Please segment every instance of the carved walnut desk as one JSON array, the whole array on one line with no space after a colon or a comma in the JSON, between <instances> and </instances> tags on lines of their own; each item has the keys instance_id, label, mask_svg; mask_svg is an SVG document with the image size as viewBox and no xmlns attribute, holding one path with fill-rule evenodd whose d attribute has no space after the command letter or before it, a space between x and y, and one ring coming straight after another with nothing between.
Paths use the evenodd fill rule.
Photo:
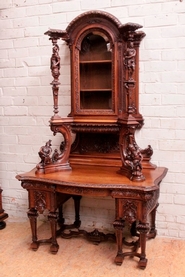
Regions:
<instances>
[{"instance_id":1,"label":"carved walnut desk","mask_svg":"<svg viewBox=\"0 0 185 277\"><path fill-rule=\"evenodd\" d=\"M37 238L36 223L37 213L48 208L52 234L51 239L47 240L51 245L51 251L56 253L58 249L56 237L59 233L56 227L58 221L62 233L63 226L62 205L68 198L73 197L75 204L76 219L74 225L78 228L80 224L79 215L80 197L85 196L110 196L115 199L115 218L114 225L118 250L115 260L116 264L121 264L125 255L136 256L140 257L139 266L144 268L147 262L145 250L146 238L155 236L155 215L159 193L159 185L167 170L163 168L158 168L150 162L153 151L150 145L143 149L136 144L135 133L141 129L144 124L143 118L139 111L139 47L142 40L145 36L144 32L140 30L142 26L136 23L130 23L123 24L114 16L106 12L94 10L81 14L71 21L65 30L50 29L45 33L52 43L52 51L50 61L50 68L53 79L51 83L52 88L54 113L50 120L50 127L53 134L59 136L59 148L52 151L51 140L47 141L45 145L41 147L38 153L41 160L31 172L16 177L22 182L23 187L29 191L29 210L28 215L30 219L33 239L32 248L37 249L40 242ZM64 57L60 58L60 50L59 43L62 39L64 47L69 46L70 60L71 86L70 90L71 102L71 111L66 117L59 116L59 87L66 91L66 87L59 80L61 66L66 72L66 61ZM139 237L138 242L132 245L125 241L122 236L124 225L126 221L131 225L131 234ZM94 240L94 236L101 240L109 237L95 231L91 234L83 233ZM132 251L128 253L122 253L122 242L133 247ZM150 227L148 217L151 213L151 222ZM141 253L136 252L141 244ZM57 208L59 212L59 221L57 217Z\"/></svg>"},{"instance_id":2,"label":"carved walnut desk","mask_svg":"<svg viewBox=\"0 0 185 277\"><path fill-rule=\"evenodd\" d=\"M149 232L151 236L155 237L156 233L155 224L155 214L158 203L159 191L159 184L166 174L167 170L164 168L157 168L154 170L144 170L147 181L139 183L131 181L126 177L115 173L116 168L88 166L74 166L72 171L43 174L36 174L34 169L28 173L16 176L22 183L22 187L28 190L29 198L29 207L28 216L30 220L32 233L32 242L31 246L35 251L38 247L40 242L37 238L37 231L36 224L38 212L42 213L46 209L50 210L48 216L51 226L51 240L47 241L51 243L51 252L56 253L59 247L56 239L57 229L57 210L58 206L57 201L57 193L85 196L105 197L110 196L115 199L115 220L113 224L115 231L118 250L115 260L115 264L121 264L125 255L135 256L139 257L139 267L144 268L147 262L145 249L146 245L147 235ZM123 253L122 249L123 233L123 229L125 225L125 221L131 224L136 222L136 229L139 234L139 243L141 247L141 253L136 252L139 245L129 252ZM150 224L148 216L151 212L152 217Z\"/></svg>"}]
</instances>

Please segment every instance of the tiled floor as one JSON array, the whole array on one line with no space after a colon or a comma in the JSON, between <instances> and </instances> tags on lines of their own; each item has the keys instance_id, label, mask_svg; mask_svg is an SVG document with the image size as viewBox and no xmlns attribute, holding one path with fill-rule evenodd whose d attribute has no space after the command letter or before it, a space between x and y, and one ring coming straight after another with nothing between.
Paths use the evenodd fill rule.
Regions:
<instances>
[{"instance_id":1,"label":"tiled floor","mask_svg":"<svg viewBox=\"0 0 185 277\"><path fill-rule=\"evenodd\" d=\"M21 223L13 223L7 221L7 227L0 231L0 277L59 277L63 276L76 277L131 277L151 277L185 277L185 241L157 237L153 240L147 241L147 253L148 263L145 270L139 269L137 265L138 258L125 258L121 266L114 265L114 258L116 254L116 244L112 242L102 242L97 246L81 237L69 239L58 238L58 242L60 247L58 252L55 256L49 252L49 245L41 245L39 249L35 252L30 249L31 236L29 222ZM39 222L38 229L41 238L49 237L50 231L48 223L44 222Z\"/></svg>"}]
</instances>

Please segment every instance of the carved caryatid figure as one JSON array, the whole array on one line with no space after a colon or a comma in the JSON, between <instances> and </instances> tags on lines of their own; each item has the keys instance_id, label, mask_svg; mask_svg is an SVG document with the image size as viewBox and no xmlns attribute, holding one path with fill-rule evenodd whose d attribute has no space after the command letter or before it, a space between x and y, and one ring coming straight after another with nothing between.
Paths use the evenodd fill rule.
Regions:
<instances>
[{"instance_id":1,"label":"carved caryatid figure","mask_svg":"<svg viewBox=\"0 0 185 277\"><path fill-rule=\"evenodd\" d=\"M133 75L135 68L135 62L136 50L134 49L134 45L132 41L128 41L127 49L124 55L125 61L124 60L124 65L125 65L128 71L128 78L129 76L128 80L132 80L133 79Z\"/></svg>"},{"instance_id":2,"label":"carved caryatid figure","mask_svg":"<svg viewBox=\"0 0 185 277\"><path fill-rule=\"evenodd\" d=\"M136 55L136 51L134 47L134 44L132 40L133 39L131 34L129 35L129 39L127 42L127 46L126 50L124 54L124 65L127 73L127 77L125 81L124 85L126 89L127 94L128 104L127 110L128 114L132 114L136 112L136 108L134 102L133 104L132 96L133 90L135 87L134 73L136 65L135 61Z\"/></svg>"},{"instance_id":3,"label":"carved caryatid figure","mask_svg":"<svg viewBox=\"0 0 185 277\"><path fill-rule=\"evenodd\" d=\"M52 75L54 79L52 82L52 84L58 84L58 79L60 74L59 69L60 71L60 63L59 48L57 44L56 43L53 47L53 53L51 57L51 63L50 68L52 72Z\"/></svg>"},{"instance_id":4,"label":"carved caryatid figure","mask_svg":"<svg viewBox=\"0 0 185 277\"><path fill-rule=\"evenodd\" d=\"M47 141L49 142L46 142L45 146L43 146L41 147L39 152L38 152L40 159L41 157L41 162L39 162L43 165L50 163L51 161L50 155L52 151L51 144L51 140Z\"/></svg>"}]
</instances>

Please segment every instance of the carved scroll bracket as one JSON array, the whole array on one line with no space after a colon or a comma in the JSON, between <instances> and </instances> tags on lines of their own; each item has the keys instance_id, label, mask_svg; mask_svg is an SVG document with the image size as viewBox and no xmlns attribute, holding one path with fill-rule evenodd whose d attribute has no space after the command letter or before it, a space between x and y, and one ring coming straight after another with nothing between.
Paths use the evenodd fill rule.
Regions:
<instances>
[{"instance_id":1,"label":"carved scroll bracket","mask_svg":"<svg viewBox=\"0 0 185 277\"><path fill-rule=\"evenodd\" d=\"M145 178L142 172L142 163L143 157L140 149L136 143L135 138L135 131L137 128L137 124L134 124L126 126L122 124L120 124L120 135L119 142L121 158L122 162L122 166L118 172L119 173L127 176L130 180L135 181L141 181L145 180Z\"/></svg>"},{"instance_id":2,"label":"carved scroll bracket","mask_svg":"<svg viewBox=\"0 0 185 277\"><path fill-rule=\"evenodd\" d=\"M47 141L45 145L41 147L39 153L38 151L39 156L41 159L40 163L37 166L37 173L44 173L55 172L61 170L71 170L71 168L69 162L69 156L71 148L72 141L70 125L70 122L64 122L62 125L61 120L59 125L58 125L54 123L51 123L51 129L53 132L55 136L57 132L58 133L61 133L63 135L64 141L63 140L60 146L60 152L56 149L55 149L53 154L52 155L51 140Z\"/></svg>"}]
</instances>

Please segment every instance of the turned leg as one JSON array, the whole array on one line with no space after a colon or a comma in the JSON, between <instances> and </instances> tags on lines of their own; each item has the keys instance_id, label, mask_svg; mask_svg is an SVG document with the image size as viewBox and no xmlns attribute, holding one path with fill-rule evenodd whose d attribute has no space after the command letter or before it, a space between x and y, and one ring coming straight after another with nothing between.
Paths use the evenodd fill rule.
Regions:
<instances>
[{"instance_id":1,"label":"turned leg","mask_svg":"<svg viewBox=\"0 0 185 277\"><path fill-rule=\"evenodd\" d=\"M159 205L158 203L155 208L154 208L150 214L151 218L151 224L150 231L148 235L149 240L151 238L155 238L157 234L156 225L155 226L156 218L156 214L157 208Z\"/></svg>"},{"instance_id":2,"label":"turned leg","mask_svg":"<svg viewBox=\"0 0 185 277\"><path fill-rule=\"evenodd\" d=\"M130 232L132 236L138 236L136 228L136 221L134 221L131 226L130 231Z\"/></svg>"},{"instance_id":3,"label":"turned leg","mask_svg":"<svg viewBox=\"0 0 185 277\"><path fill-rule=\"evenodd\" d=\"M125 227L125 223L124 220L117 220L115 221L114 221L113 225L115 230L117 246L118 250L117 255L114 260L117 265L121 265L123 261L124 257L123 256L122 248L123 234L123 228Z\"/></svg>"},{"instance_id":4,"label":"turned leg","mask_svg":"<svg viewBox=\"0 0 185 277\"><path fill-rule=\"evenodd\" d=\"M57 203L59 215L58 222L58 224L62 230L66 228L65 227L64 224L65 220L63 216L63 204L72 197L70 196L72 195L69 195L61 193L57 193Z\"/></svg>"},{"instance_id":5,"label":"turned leg","mask_svg":"<svg viewBox=\"0 0 185 277\"><path fill-rule=\"evenodd\" d=\"M35 208L31 208L28 212L28 217L30 221L31 230L32 234L32 240L31 247L33 250L37 250L39 245L39 244L37 240L37 220L38 214L36 209Z\"/></svg>"},{"instance_id":6,"label":"turned leg","mask_svg":"<svg viewBox=\"0 0 185 277\"><path fill-rule=\"evenodd\" d=\"M51 231L51 236L52 234L51 241L51 245L50 249L51 253L56 254L58 251L59 246L56 239L57 222L57 216L56 212L50 212L48 216L48 220L50 221Z\"/></svg>"},{"instance_id":7,"label":"turned leg","mask_svg":"<svg viewBox=\"0 0 185 277\"><path fill-rule=\"evenodd\" d=\"M58 224L61 228L64 224L65 220L63 216L63 205L60 205L58 209L59 215Z\"/></svg>"},{"instance_id":8,"label":"turned leg","mask_svg":"<svg viewBox=\"0 0 185 277\"><path fill-rule=\"evenodd\" d=\"M139 267L143 269L145 268L147 264L146 253L146 246L147 234L149 230L149 226L148 223L142 223L140 222L137 226L137 230L140 234L140 240L141 252L140 256Z\"/></svg>"},{"instance_id":9,"label":"turned leg","mask_svg":"<svg viewBox=\"0 0 185 277\"><path fill-rule=\"evenodd\" d=\"M74 203L75 209L75 220L74 224L76 228L79 228L81 224L80 217L80 201L82 197L83 196L81 196L75 195L77 196L73 196Z\"/></svg>"}]
</instances>

